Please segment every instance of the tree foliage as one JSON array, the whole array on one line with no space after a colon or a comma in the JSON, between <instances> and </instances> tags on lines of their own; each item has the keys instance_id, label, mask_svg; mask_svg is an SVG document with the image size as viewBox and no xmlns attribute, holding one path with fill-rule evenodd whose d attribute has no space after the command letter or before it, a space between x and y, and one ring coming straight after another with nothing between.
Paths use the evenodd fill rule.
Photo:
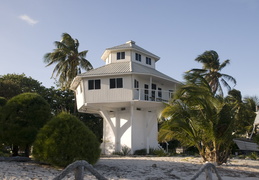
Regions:
<instances>
[{"instance_id":1,"label":"tree foliage","mask_svg":"<svg viewBox=\"0 0 259 180\"><path fill-rule=\"evenodd\" d=\"M12 98L4 105L2 109L1 128L1 133L2 139L5 144L9 145L13 144L13 146L25 148L27 152L26 156L28 156L28 149L34 141L38 131L50 118L51 114L50 113L50 108L48 103L39 95L35 93L22 93ZM18 149L16 148L13 155L18 155Z\"/></svg>"},{"instance_id":2,"label":"tree foliage","mask_svg":"<svg viewBox=\"0 0 259 180\"><path fill-rule=\"evenodd\" d=\"M161 115L163 120L159 133L159 140L162 141L166 140L168 141L174 139L179 140L184 146L195 146L205 161L215 162L220 165L226 161L229 155L233 141L236 132L243 128L237 125L243 120L239 116L240 110L246 112L243 117L251 117L255 114L251 109L239 106L243 103L238 104L238 98L234 94L239 95L239 91L232 91L228 97L224 98L221 96L215 95L210 85L205 78L203 78L200 74L192 73L187 73L185 77L187 81L175 94L171 102L167 104Z\"/></svg>"},{"instance_id":3,"label":"tree foliage","mask_svg":"<svg viewBox=\"0 0 259 180\"><path fill-rule=\"evenodd\" d=\"M45 88L40 82L30 77L26 77L26 75L24 74L9 74L1 76L0 81L0 97L4 97L7 99L9 99L17 95L22 93L29 92L41 94L44 92Z\"/></svg>"},{"instance_id":4,"label":"tree foliage","mask_svg":"<svg viewBox=\"0 0 259 180\"><path fill-rule=\"evenodd\" d=\"M92 164L96 163L100 156L100 152L99 143L97 140L95 135L80 121L74 116L64 112L62 112L57 116L47 123L40 131L35 141L33 151L33 155L37 160L63 167L77 160L85 160Z\"/></svg>"},{"instance_id":5,"label":"tree foliage","mask_svg":"<svg viewBox=\"0 0 259 180\"><path fill-rule=\"evenodd\" d=\"M202 63L203 66L202 69L194 69L190 70L190 72L197 73L204 77L210 85L211 89L214 94L218 91L219 95L223 96L223 90L221 84L222 83L225 88L226 86L228 91L232 89L231 88L227 81L230 81L234 83L235 86L236 82L236 79L231 76L227 74L221 73L222 70L229 64L230 64L230 60L226 60L222 63L220 63L218 54L216 51L210 50L211 51L206 51L195 59L195 61Z\"/></svg>"},{"instance_id":6,"label":"tree foliage","mask_svg":"<svg viewBox=\"0 0 259 180\"><path fill-rule=\"evenodd\" d=\"M63 32L61 41L55 41L54 44L57 48L52 51L54 52L46 53L44 56L44 62L49 66L53 64L56 64L52 74L52 77L58 78L58 82L61 88L64 89L69 89L70 85L72 81L76 76L77 75L81 73L81 68L85 70L89 70L93 68L90 62L86 59L85 58L88 51L87 50L79 52L78 50L79 46L79 42L77 39L73 39L68 33L64 33Z\"/></svg>"}]
</instances>

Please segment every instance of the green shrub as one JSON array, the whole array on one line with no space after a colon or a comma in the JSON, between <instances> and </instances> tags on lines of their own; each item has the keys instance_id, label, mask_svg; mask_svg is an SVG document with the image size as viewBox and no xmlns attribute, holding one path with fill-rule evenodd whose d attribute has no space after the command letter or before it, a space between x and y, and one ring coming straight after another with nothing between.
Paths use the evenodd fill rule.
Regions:
<instances>
[{"instance_id":1,"label":"green shrub","mask_svg":"<svg viewBox=\"0 0 259 180\"><path fill-rule=\"evenodd\" d=\"M126 156L130 154L131 150L132 149L127 146L125 144L123 147L122 145L122 149L121 152L123 156Z\"/></svg>"},{"instance_id":2,"label":"green shrub","mask_svg":"<svg viewBox=\"0 0 259 180\"><path fill-rule=\"evenodd\" d=\"M85 160L92 164L96 163L100 156L101 151L99 147L100 145L95 135L79 120L74 116L64 112L62 112L57 116L51 119L39 132L33 146L33 155L35 159L43 162L58 166L64 167L73 162L77 160Z\"/></svg>"},{"instance_id":3,"label":"green shrub","mask_svg":"<svg viewBox=\"0 0 259 180\"><path fill-rule=\"evenodd\" d=\"M0 107L5 105L7 101L4 97L0 97Z\"/></svg>"},{"instance_id":4,"label":"green shrub","mask_svg":"<svg viewBox=\"0 0 259 180\"><path fill-rule=\"evenodd\" d=\"M256 152L253 152L249 154L248 157L253 160L255 160L259 157L258 156Z\"/></svg>"},{"instance_id":5,"label":"green shrub","mask_svg":"<svg viewBox=\"0 0 259 180\"><path fill-rule=\"evenodd\" d=\"M12 145L13 149L12 150L13 156L19 156L18 152L19 148L25 149L25 156L29 157L30 153L30 148L35 139L38 132L46 123L51 117L50 106L44 98L38 94L34 93L22 93L8 100L6 104L1 108L1 112L0 131L2 142L8 145Z\"/></svg>"},{"instance_id":6,"label":"green shrub","mask_svg":"<svg viewBox=\"0 0 259 180\"><path fill-rule=\"evenodd\" d=\"M145 149L139 149L138 151L137 149L134 153L134 155L147 155L147 150Z\"/></svg>"},{"instance_id":7,"label":"green shrub","mask_svg":"<svg viewBox=\"0 0 259 180\"><path fill-rule=\"evenodd\" d=\"M162 149L154 149L153 152L153 154L160 157L167 156L167 153Z\"/></svg>"}]
</instances>

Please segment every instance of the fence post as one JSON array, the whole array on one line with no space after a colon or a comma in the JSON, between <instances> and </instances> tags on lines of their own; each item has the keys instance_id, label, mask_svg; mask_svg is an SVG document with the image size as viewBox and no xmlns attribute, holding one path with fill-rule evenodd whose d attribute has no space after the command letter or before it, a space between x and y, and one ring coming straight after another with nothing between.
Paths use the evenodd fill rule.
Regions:
<instances>
[{"instance_id":1,"label":"fence post","mask_svg":"<svg viewBox=\"0 0 259 180\"><path fill-rule=\"evenodd\" d=\"M75 168L75 180L83 180L84 178L84 167L85 166L81 165Z\"/></svg>"},{"instance_id":2,"label":"fence post","mask_svg":"<svg viewBox=\"0 0 259 180\"><path fill-rule=\"evenodd\" d=\"M207 180L212 180L212 174L211 167L209 167L205 169L206 179Z\"/></svg>"}]
</instances>

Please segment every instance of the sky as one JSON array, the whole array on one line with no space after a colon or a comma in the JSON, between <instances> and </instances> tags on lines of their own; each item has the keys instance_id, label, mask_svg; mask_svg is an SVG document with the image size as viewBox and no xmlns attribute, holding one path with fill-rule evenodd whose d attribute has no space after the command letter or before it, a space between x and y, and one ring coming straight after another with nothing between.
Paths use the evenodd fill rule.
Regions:
<instances>
[{"instance_id":1,"label":"sky","mask_svg":"<svg viewBox=\"0 0 259 180\"><path fill-rule=\"evenodd\" d=\"M229 59L231 63L221 72L233 76L237 81L237 85L229 84L234 88L241 91L243 96L259 96L259 85L257 76L259 71L259 0L158 0L62 0L0 0L0 75L5 75L9 73L22 74L39 81L46 87L55 86L54 81L51 77L54 66L47 67L43 60L43 55L55 49L54 42L61 40L61 35L66 32L74 38L78 39L80 44L79 51L88 50L87 57L95 69L106 64L101 57L106 48L123 44L130 40L135 41L137 45L160 57L160 59L156 64L156 69L179 81L184 81L183 76L184 72L194 68L202 68L201 64L195 61L196 57L208 50L214 50L219 54L220 62Z\"/></svg>"}]
</instances>

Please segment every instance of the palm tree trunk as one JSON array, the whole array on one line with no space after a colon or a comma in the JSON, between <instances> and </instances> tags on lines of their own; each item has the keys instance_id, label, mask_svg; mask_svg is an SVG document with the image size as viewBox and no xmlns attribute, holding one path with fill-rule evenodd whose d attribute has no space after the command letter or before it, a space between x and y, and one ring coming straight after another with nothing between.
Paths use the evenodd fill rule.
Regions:
<instances>
[{"instance_id":1,"label":"palm tree trunk","mask_svg":"<svg viewBox=\"0 0 259 180\"><path fill-rule=\"evenodd\" d=\"M17 145L13 145L12 152L12 156L18 156L19 154L18 155L19 147Z\"/></svg>"}]
</instances>

